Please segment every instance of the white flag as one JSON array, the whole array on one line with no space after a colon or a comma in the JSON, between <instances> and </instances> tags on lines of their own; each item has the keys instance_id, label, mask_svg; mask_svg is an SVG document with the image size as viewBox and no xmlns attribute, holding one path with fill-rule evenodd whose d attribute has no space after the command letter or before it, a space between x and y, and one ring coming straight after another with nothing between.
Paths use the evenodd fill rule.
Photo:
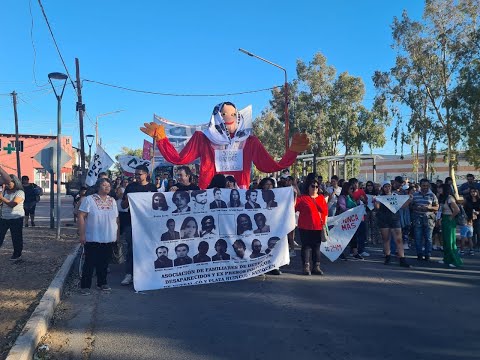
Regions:
<instances>
[{"instance_id":1,"label":"white flag","mask_svg":"<svg viewBox=\"0 0 480 360\"><path fill-rule=\"evenodd\" d=\"M135 168L140 165L144 165L148 167L150 173L151 169L151 161L149 160L142 159L142 158L130 155L122 155L117 157L117 159L122 169L126 172L131 173L135 173Z\"/></svg>"},{"instance_id":2,"label":"white flag","mask_svg":"<svg viewBox=\"0 0 480 360\"><path fill-rule=\"evenodd\" d=\"M86 179L86 185L91 186L95 184L97 180L99 173L107 171L112 165L115 162L111 158L103 149L99 144L96 149L96 152L90 162L90 167Z\"/></svg>"},{"instance_id":3,"label":"white flag","mask_svg":"<svg viewBox=\"0 0 480 360\"><path fill-rule=\"evenodd\" d=\"M393 194L391 195L378 196L377 195L376 200L384 205L393 213L395 213L409 200L410 196L408 195L399 195Z\"/></svg>"},{"instance_id":4,"label":"white flag","mask_svg":"<svg viewBox=\"0 0 480 360\"><path fill-rule=\"evenodd\" d=\"M344 250L357 230L365 214L365 205L360 205L339 215L328 218L327 223L329 231L329 236L327 241L321 243L321 251L330 261L334 262Z\"/></svg>"}]
</instances>

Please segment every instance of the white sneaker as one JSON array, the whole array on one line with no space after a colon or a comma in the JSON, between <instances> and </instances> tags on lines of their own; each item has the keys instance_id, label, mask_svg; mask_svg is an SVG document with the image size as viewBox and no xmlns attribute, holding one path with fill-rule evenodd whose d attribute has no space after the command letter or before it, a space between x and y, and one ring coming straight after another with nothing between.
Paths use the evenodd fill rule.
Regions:
<instances>
[{"instance_id":1,"label":"white sneaker","mask_svg":"<svg viewBox=\"0 0 480 360\"><path fill-rule=\"evenodd\" d=\"M291 257L295 257L296 255L296 253L294 249L291 249L289 253L290 258Z\"/></svg>"},{"instance_id":2,"label":"white sneaker","mask_svg":"<svg viewBox=\"0 0 480 360\"><path fill-rule=\"evenodd\" d=\"M439 260L438 263L440 264L444 264L444 261L443 260Z\"/></svg>"},{"instance_id":3,"label":"white sneaker","mask_svg":"<svg viewBox=\"0 0 480 360\"><path fill-rule=\"evenodd\" d=\"M408 243L406 243L403 245L403 249L405 250L409 250L410 248Z\"/></svg>"},{"instance_id":4,"label":"white sneaker","mask_svg":"<svg viewBox=\"0 0 480 360\"><path fill-rule=\"evenodd\" d=\"M124 278L121 283L121 285L129 285L133 282L133 278L132 274L126 274Z\"/></svg>"},{"instance_id":5,"label":"white sneaker","mask_svg":"<svg viewBox=\"0 0 480 360\"><path fill-rule=\"evenodd\" d=\"M448 266L452 268L456 268L457 267L453 264L448 264Z\"/></svg>"},{"instance_id":6,"label":"white sneaker","mask_svg":"<svg viewBox=\"0 0 480 360\"><path fill-rule=\"evenodd\" d=\"M363 257L368 257L371 255L367 252L365 251L359 254Z\"/></svg>"}]
</instances>

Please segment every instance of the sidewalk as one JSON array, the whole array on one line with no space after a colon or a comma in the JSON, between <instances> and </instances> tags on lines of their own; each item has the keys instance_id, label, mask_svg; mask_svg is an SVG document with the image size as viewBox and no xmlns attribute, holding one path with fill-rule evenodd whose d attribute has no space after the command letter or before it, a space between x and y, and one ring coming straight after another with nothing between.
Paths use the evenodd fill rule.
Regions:
<instances>
[{"instance_id":1,"label":"sidewalk","mask_svg":"<svg viewBox=\"0 0 480 360\"><path fill-rule=\"evenodd\" d=\"M75 227L62 227L61 240L56 240L56 230L45 226L23 228L24 248L21 261L13 262L8 261L13 252L10 234L8 232L0 251L0 359L4 359L25 324L67 256L71 253L78 242Z\"/></svg>"}]
</instances>

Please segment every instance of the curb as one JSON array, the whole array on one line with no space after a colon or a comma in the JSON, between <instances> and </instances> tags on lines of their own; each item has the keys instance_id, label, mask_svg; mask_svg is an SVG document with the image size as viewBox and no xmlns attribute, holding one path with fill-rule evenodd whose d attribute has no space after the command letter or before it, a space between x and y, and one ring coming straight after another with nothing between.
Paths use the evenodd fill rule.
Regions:
<instances>
[{"instance_id":1,"label":"curb","mask_svg":"<svg viewBox=\"0 0 480 360\"><path fill-rule=\"evenodd\" d=\"M66 259L54 278L28 321L22 330L8 354L5 360L31 360L34 354L36 347L47 331L56 306L59 304L63 290L65 282L71 270L75 260L78 255L80 244L78 244L73 251Z\"/></svg>"}]
</instances>

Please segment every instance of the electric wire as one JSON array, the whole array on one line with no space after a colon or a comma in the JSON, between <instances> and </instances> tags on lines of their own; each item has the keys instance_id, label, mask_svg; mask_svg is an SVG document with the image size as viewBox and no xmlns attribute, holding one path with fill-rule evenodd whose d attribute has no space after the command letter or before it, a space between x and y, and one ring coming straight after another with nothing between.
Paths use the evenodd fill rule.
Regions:
<instances>
[{"instance_id":1,"label":"electric wire","mask_svg":"<svg viewBox=\"0 0 480 360\"><path fill-rule=\"evenodd\" d=\"M38 0L39 5L41 9L51 35L56 48L60 58L62 62L68 77L74 89L76 90L75 84L74 83L71 77L60 50L52 30L46 14L42 4L40 0Z\"/></svg>"},{"instance_id":2,"label":"electric wire","mask_svg":"<svg viewBox=\"0 0 480 360\"><path fill-rule=\"evenodd\" d=\"M227 96L240 95L260 92L272 90L282 86L276 86L262 89L252 90L240 92L231 93L215 94L180 94L160 92L135 89L117 85L111 84L106 83L98 81L86 79L81 80L87 82L88 82L105 86L133 92L148 94L155 95L177 97L214 97Z\"/></svg>"}]
</instances>

